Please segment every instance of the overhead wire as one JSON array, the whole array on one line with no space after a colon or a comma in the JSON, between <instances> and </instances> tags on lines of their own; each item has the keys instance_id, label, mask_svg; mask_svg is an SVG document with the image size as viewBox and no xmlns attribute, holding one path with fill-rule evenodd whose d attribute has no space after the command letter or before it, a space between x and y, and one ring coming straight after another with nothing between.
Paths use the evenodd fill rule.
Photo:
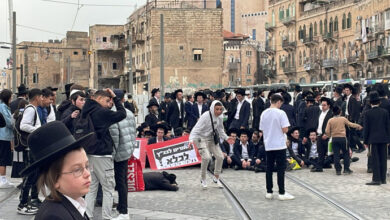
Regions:
<instances>
[{"instance_id":1,"label":"overhead wire","mask_svg":"<svg viewBox=\"0 0 390 220\"><path fill-rule=\"evenodd\" d=\"M77 7L76 15L75 15L71 29L71 32L73 30L77 17L80 10L83 6L80 6L79 1L81 0L78 0Z\"/></svg>"},{"instance_id":2,"label":"overhead wire","mask_svg":"<svg viewBox=\"0 0 390 220\"><path fill-rule=\"evenodd\" d=\"M43 29L30 26L23 25L19 24L16 25L19 27L30 29L39 31L49 33L58 35L63 36L65 36L65 34L63 34L51 31L45 30Z\"/></svg>"}]
</instances>

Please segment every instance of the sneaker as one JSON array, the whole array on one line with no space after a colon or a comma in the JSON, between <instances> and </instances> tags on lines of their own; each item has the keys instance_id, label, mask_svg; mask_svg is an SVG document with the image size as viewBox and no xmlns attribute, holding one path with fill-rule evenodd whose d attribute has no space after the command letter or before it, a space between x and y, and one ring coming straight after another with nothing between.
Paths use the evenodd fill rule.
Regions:
<instances>
[{"instance_id":1,"label":"sneaker","mask_svg":"<svg viewBox=\"0 0 390 220\"><path fill-rule=\"evenodd\" d=\"M120 214L116 217L111 219L114 220L129 220L130 219L129 214Z\"/></svg>"},{"instance_id":2,"label":"sneaker","mask_svg":"<svg viewBox=\"0 0 390 220\"><path fill-rule=\"evenodd\" d=\"M33 207L37 207L35 208L39 209L40 205L41 207L42 201L38 199L31 199L30 205Z\"/></svg>"},{"instance_id":3,"label":"sneaker","mask_svg":"<svg viewBox=\"0 0 390 220\"><path fill-rule=\"evenodd\" d=\"M38 211L38 209L34 209L29 205L27 203L25 204L19 204L17 208L17 213L24 215L35 215Z\"/></svg>"},{"instance_id":4,"label":"sneaker","mask_svg":"<svg viewBox=\"0 0 390 220\"><path fill-rule=\"evenodd\" d=\"M6 179L5 181L0 183L0 189L13 188L14 186L14 184L13 184Z\"/></svg>"},{"instance_id":5,"label":"sneaker","mask_svg":"<svg viewBox=\"0 0 390 220\"><path fill-rule=\"evenodd\" d=\"M213 181L217 186L219 188L223 188L224 187L220 181L221 180L217 179L214 175L213 177Z\"/></svg>"},{"instance_id":6,"label":"sneaker","mask_svg":"<svg viewBox=\"0 0 390 220\"><path fill-rule=\"evenodd\" d=\"M206 180L201 180L201 185L203 189L207 189L207 185Z\"/></svg>"},{"instance_id":7,"label":"sneaker","mask_svg":"<svg viewBox=\"0 0 390 220\"><path fill-rule=\"evenodd\" d=\"M265 198L268 199L273 199L273 194L271 193L266 193Z\"/></svg>"},{"instance_id":8,"label":"sneaker","mask_svg":"<svg viewBox=\"0 0 390 220\"><path fill-rule=\"evenodd\" d=\"M283 194L279 194L279 200L283 201L286 200L292 200L296 198L290 194L286 192L284 193L286 194L281 195Z\"/></svg>"}]
</instances>

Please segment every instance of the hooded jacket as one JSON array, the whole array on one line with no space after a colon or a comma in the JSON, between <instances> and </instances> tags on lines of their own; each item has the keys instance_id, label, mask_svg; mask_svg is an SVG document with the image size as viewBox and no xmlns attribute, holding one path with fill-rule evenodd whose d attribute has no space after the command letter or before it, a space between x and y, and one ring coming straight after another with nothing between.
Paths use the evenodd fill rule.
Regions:
<instances>
[{"instance_id":1,"label":"hooded jacket","mask_svg":"<svg viewBox=\"0 0 390 220\"><path fill-rule=\"evenodd\" d=\"M72 105L72 102L69 100L64 100L59 106L57 110L57 113L56 118L61 119L63 118L62 115L65 111L66 110Z\"/></svg>"},{"instance_id":2,"label":"hooded jacket","mask_svg":"<svg viewBox=\"0 0 390 220\"><path fill-rule=\"evenodd\" d=\"M101 106L99 103L92 99L87 99L83 108L82 113L82 117L86 117L87 114L90 114L91 119L93 123L97 138L96 143L96 150L91 155L112 155L114 144L109 131L109 127L114 124L119 122L125 118L126 118L126 112L124 107L118 98L114 96L113 100L117 111L115 112Z\"/></svg>"},{"instance_id":3,"label":"hooded jacket","mask_svg":"<svg viewBox=\"0 0 390 220\"><path fill-rule=\"evenodd\" d=\"M74 128L73 124L74 118L71 117L72 113L76 110L82 111L78 108L78 107L74 105L70 105L62 114L60 119L66 126L73 135L74 133Z\"/></svg>"},{"instance_id":4,"label":"hooded jacket","mask_svg":"<svg viewBox=\"0 0 390 220\"><path fill-rule=\"evenodd\" d=\"M214 112L215 104L219 103L223 106L221 102L215 100L212 103L209 111L207 111L201 115L198 121L195 125L190 134L189 140L206 139L213 139L213 131L209 112L211 112L212 117L215 131L220 135L218 136L224 140L225 140L229 139L224 130L222 117L219 117L215 116Z\"/></svg>"}]
</instances>

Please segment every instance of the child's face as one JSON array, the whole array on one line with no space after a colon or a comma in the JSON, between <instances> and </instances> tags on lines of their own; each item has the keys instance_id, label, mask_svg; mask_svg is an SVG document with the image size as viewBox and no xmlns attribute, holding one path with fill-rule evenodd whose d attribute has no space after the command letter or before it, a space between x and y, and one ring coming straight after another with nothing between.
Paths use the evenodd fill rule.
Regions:
<instances>
[{"instance_id":1,"label":"child's face","mask_svg":"<svg viewBox=\"0 0 390 220\"><path fill-rule=\"evenodd\" d=\"M59 178L55 186L57 190L61 193L70 197L76 200L77 199L85 195L89 192L89 189L91 181L90 171L85 168L89 166L88 158L83 148L79 150L75 150L70 152L65 156L64 160L64 164L62 169L62 173ZM80 170L80 169L84 172L76 172ZM83 173L79 176L77 175Z\"/></svg>"},{"instance_id":2,"label":"child's face","mask_svg":"<svg viewBox=\"0 0 390 220\"><path fill-rule=\"evenodd\" d=\"M309 136L309 137L312 142L316 141L317 137L317 136L315 132L311 132Z\"/></svg>"},{"instance_id":3,"label":"child's face","mask_svg":"<svg viewBox=\"0 0 390 220\"><path fill-rule=\"evenodd\" d=\"M299 131L297 130L295 130L291 135L293 138L298 139L299 137Z\"/></svg>"},{"instance_id":4,"label":"child's face","mask_svg":"<svg viewBox=\"0 0 390 220\"><path fill-rule=\"evenodd\" d=\"M247 143L248 139L248 138L247 134L241 134L240 137L240 141L243 143Z\"/></svg>"}]
</instances>

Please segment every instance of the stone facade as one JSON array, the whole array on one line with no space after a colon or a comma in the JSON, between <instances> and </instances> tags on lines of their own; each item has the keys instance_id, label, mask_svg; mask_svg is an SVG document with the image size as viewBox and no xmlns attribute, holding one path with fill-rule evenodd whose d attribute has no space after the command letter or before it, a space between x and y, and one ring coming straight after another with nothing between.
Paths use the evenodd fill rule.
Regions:
<instances>
[{"instance_id":1,"label":"stone facade","mask_svg":"<svg viewBox=\"0 0 390 220\"><path fill-rule=\"evenodd\" d=\"M126 63L124 57L127 42L125 40L124 29L124 25L95 25L90 27L89 31L90 33L90 73L89 86L92 88L102 89L103 88L120 88L125 89L123 84L119 85L124 79L124 70Z\"/></svg>"},{"instance_id":2,"label":"stone facade","mask_svg":"<svg viewBox=\"0 0 390 220\"><path fill-rule=\"evenodd\" d=\"M223 56L222 15L222 9L216 8L198 8L186 5L182 7L162 8L156 7L152 4L140 9L131 15L128 20L127 29L127 34L131 33L132 39L132 61L133 65L132 69L135 79L135 90L138 94L142 93L144 84L148 83L149 91L153 88L160 87L160 15L163 14L164 18L164 73L165 91L172 91L178 88L183 88L186 94L192 92L198 89L207 88L217 89L226 86L221 83L227 81L227 76L225 80L222 74Z\"/></svg>"},{"instance_id":3,"label":"stone facade","mask_svg":"<svg viewBox=\"0 0 390 220\"><path fill-rule=\"evenodd\" d=\"M350 78L357 80L364 78L383 77L390 73L390 69L388 59L390 51L386 50L389 48L390 12L385 10L390 7L390 2L382 0L346 0L342 1L282 0L270 0L266 28L269 33L266 46L266 51L269 56L267 63L270 74L270 82L296 82L305 83L330 80L332 70L334 80Z\"/></svg>"}]
</instances>

